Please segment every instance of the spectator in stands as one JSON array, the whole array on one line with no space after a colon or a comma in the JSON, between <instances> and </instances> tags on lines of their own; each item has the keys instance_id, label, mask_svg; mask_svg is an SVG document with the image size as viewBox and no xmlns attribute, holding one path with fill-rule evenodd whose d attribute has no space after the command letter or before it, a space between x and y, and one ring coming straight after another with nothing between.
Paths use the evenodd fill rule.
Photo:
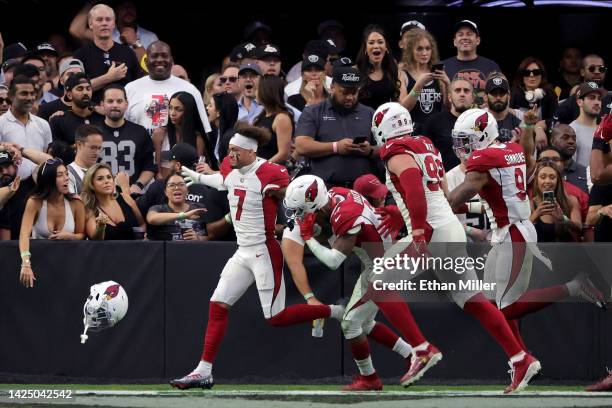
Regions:
<instances>
[{"instance_id":1,"label":"spectator in stands","mask_svg":"<svg viewBox=\"0 0 612 408\"><path fill-rule=\"evenodd\" d=\"M575 241L577 236L582 232L582 225L579 204L577 199L570 195L566 195L562 178L557 166L549 161L543 161L538 164L535 172L533 193L530 201L532 210L530 218L536 229L539 242L560 242Z\"/></svg>"},{"instance_id":2,"label":"spectator in stands","mask_svg":"<svg viewBox=\"0 0 612 408\"><path fill-rule=\"evenodd\" d=\"M481 40L479 29L476 23L470 20L463 20L455 24L453 43L457 50L457 56L449 58L441 62L445 65L445 70L451 80L458 79L464 79L468 81L472 84L474 91L474 100L477 106L484 106L484 90L486 83L486 79L491 72L502 72L497 63L491 60L477 54L477 48L480 44Z\"/></svg>"},{"instance_id":3,"label":"spectator in stands","mask_svg":"<svg viewBox=\"0 0 612 408\"><path fill-rule=\"evenodd\" d=\"M38 116L48 121L52 115L59 111L64 112L64 113L70 111L72 106L71 98L68 94L68 91L65 86L67 81L70 76L76 73L85 73L82 62L76 59L69 58L63 60L60 65L59 74L59 85L58 90L61 89L60 97L54 101L46 103L40 106L38 110Z\"/></svg>"},{"instance_id":4,"label":"spectator in stands","mask_svg":"<svg viewBox=\"0 0 612 408\"><path fill-rule=\"evenodd\" d=\"M539 118L545 120L551 119L556 111L558 106L557 98L552 87L548 82L546 70L542 61L534 57L527 57L519 64L516 75L514 79L513 91L511 99L511 108L524 112L537 106Z\"/></svg>"},{"instance_id":5,"label":"spectator in stands","mask_svg":"<svg viewBox=\"0 0 612 408\"><path fill-rule=\"evenodd\" d=\"M105 88L103 95L102 108L105 114L104 122L99 126L102 131L103 141L100 162L108 164L114 172L123 171L130 176L130 194L140 194L153 179L157 170L154 164L154 147L150 136L144 127L126 120L124 116L128 106L125 89L117 84L111 84Z\"/></svg>"},{"instance_id":6,"label":"spectator in stands","mask_svg":"<svg viewBox=\"0 0 612 408\"><path fill-rule=\"evenodd\" d=\"M239 111L238 116L238 120L247 122L251 125L255 119L262 111L263 107L257 99L257 91L259 82L262 75L262 71L260 67L257 63L248 63L240 66L238 73L238 87L240 92L240 96L238 100L238 105Z\"/></svg>"},{"instance_id":7,"label":"spectator in stands","mask_svg":"<svg viewBox=\"0 0 612 408\"><path fill-rule=\"evenodd\" d=\"M224 92L223 86L220 80L220 73L213 73L207 77L205 83L204 87L203 100L205 106L208 106L213 95L215 94Z\"/></svg>"},{"instance_id":8,"label":"spectator in stands","mask_svg":"<svg viewBox=\"0 0 612 408\"><path fill-rule=\"evenodd\" d=\"M185 68L182 66L178 64L173 64L172 68L171 69L171 75L175 76L188 82L191 82L188 74Z\"/></svg>"},{"instance_id":9,"label":"spectator in stands","mask_svg":"<svg viewBox=\"0 0 612 408\"><path fill-rule=\"evenodd\" d=\"M365 197L373 207L377 208L385 205L385 201L389 191L387 187L373 174L365 174L355 179L352 189Z\"/></svg>"},{"instance_id":10,"label":"spectator in stands","mask_svg":"<svg viewBox=\"0 0 612 408\"><path fill-rule=\"evenodd\" d=\"M234 47L231 51L228 57L228 62L235 63L239 65L244 63L255 62L254 54L257 47L256 45L250 42L243 42Z\"/></svg>"},{"instance_id":11,"label":"spectator in stands","mask_svg":"<svg viewBox=\"0 0 612 408\"><path fill-rule=\"evenodd\" d=\"M9 110L10 106L10 101L8 98L8 87L4 85L0 85L0 116L4 114Z\"/></svg>"},{"instance_id":12,"label":"spectator in stands","mask_svg":"<svg viewBox=\"0 0 612 408\"><path fill-rule=\"evenodd\" d=\"M487 80L485 87L485 100L488 110L495 118L498 124L499 136L499 141L510 141L514 135L518 135L520 131L519 127L521 120L512 113L509 108L510 100L510 88L507 79L500 73L492 73Z\"/></svg>"},{"instance_id":13,"label":"spectator in stands","mask_svg":"<svg viewBox=\"0 0 612 408\"><path fill-rule=\"evenodd\" d=\"M419 28L414 28L407 31L402 37L404 47L402 55L402 68L407 76L407 88L408 96L401 102L410 112L414 127L414 134L421 134L424 124L429 116L441 111L443 107L448 101L448 90L451 82L443 69L434 71L432 66L439 63L438 47L435 40L430 33Z\"/></svg>"},{"instance_id":14,"label":"spectator in stands","mask_svg":"<svg viewBox=\"0 0 612 408\"><path fill-rule=\"evenodd\" d=\"M330 49L334 48L333 57L334 59L337 54L337 49L332 40L325 41L321 40L312 40L307 42L302 53L302 60L294 64L288 72L285 78L289 82L287 86L301 77L302 67L302 62L307 56L312 55L323 56L324 64L324 69L327 64L332 65L329 61ZM291 97L291 94L287 95Z\"/></svg>"},{"instance_id":15,"label":"spectator in stands","mask_svg":"<svg viewBox=\"0 0 612 408\"><path fill-rule=\"evenodd\" d=\"M320 23L317 28L317 32L320 39L325 41L331 39L334 43L338 53L342 53L346 48L346 39L344 30L344 26L339 22L335 20L327 20Z\"/></svg>"},{"instance_id":16,"label":"spectator in stands","mask_svg":"<svg viewBox=\"0 0 612 408\"><path fill-rule=\"evenodd\" d=\"M22 65L32 65L36 68L37 72L37 76L26 75L36 80L41 96L38 102L40 106L45 103L51 102L59 98L58 97L50 93L51 86L49 83L46 70L46 64L44 60L40 56L36 55L30 55L23 59Z\"/></svg>"},{"instance_id":17,"label":"spectator in stands","mask_svg":"<svg viewBox=\"0 0 612 408\"><path fill-rule=\"evenodd\" d=\"M401 61L407 47L407 39L409 31L415 28L418 28L426 32L426 26L416 20L411 20L402 24L400 31L400 39L398 45L400 49L401 54L398 59L400 60L399 65L400 69L405 70L404 63L405 62Z\"/></svg>"},{"instance_id":18,"label":"spectator in stands","mask_svg":"<svg viewBox=\"0 0 612 408\"><path fill-rule=\"evenodd\" d=\"M19 176L19 166L26 162L32 163L33 167L53 158L49 155L35 149L24 147L16 143L10 142L0 142L0 149L3 154L0 160L0 164L1 186L7 186L19 179L17 185L13 184L13 188L8 191L9 195L4 197L5 202L0 212L0 240L18 239L21 227L21 222L29 194L36 186L34 178L29 176L26 178ZM32 170L29 173L31 176Z\"/></svg>"},{"instance_id":19,"label":"spectator in stands","mask_svg":"<svg viewBox=\"0 0 612 408\"><path fill-rule=\"evenodd\" d=\"M40 80L40 72L37 66L27 63L29 64L21 64L17 66L14 70L14 76L24 76L31 79L35 82L36 90L36 96L34 105L32 109L32 113L37 114L38 109L40 105L46 103L44 100L44 92L39 84Z\"/></svg>"},{"instance_id":20,"label":"spectator in stands","mask_svg":"<svg viewBox=\"0 0 612 408\"><path fill-rule=\"evenodd\" d=\"M233 63L228 63L223 67L221 71L221 75L219 78L219 82L223 87L223 91L234 96L238 100L241 96L241 90L238 82L239 76L239 72L241 65ZM257 65L255 61L252 64ZM260 68L257 72L261 72ZM250 65L251 63L246 63Z\"/></svg>"},{"instance_id":21,"label":"spectator in stands","mask_svg":"<svg viewBox=\"0 0 612 408\"><path fill-rule=\"evenodd\" d=\"M133 1L122 1L117 4L116 9L117 22L116 27L113 31L113 41L128 45L135 50L140 49L144 55L146 48L153 42L158 40L158 36L154 33L142 27L138 23L138 13L135 5Z\"/></svg>"},{"instance_id":22,"label":"spectator in stands","mask_svg":"<svg viewBox=\"0 0 612 408\"><path fill-rule=\"evenodd\" d=\"M599 55L591 54L584 57L582 61L581 75L585 82L594 82L602 89L606 80L607 67L603 59ZM577 92L581 84L573 88L569 97L564 102L560 104L555 115L559 122L569 124L579 116L580 112L580 108L577 102ZM607 93L603 98L600 116L610 113L612 105L612 94Z\"/></svg>"},{"instance_id":23,"label":"spectator in stands","mask_svg":"<svg viewBox=\"0 0 612 408\"><path fill-rule=\"evenodd\" d=\"M303 111L304 107L322 102L329 96L326 83L325 62L325 58L321 55L312 54L306 55L301 63L301 85L299 89L299 93L292 95L287 98L287 102L300 111Z\"/></svg>"},{"instance_id":24,"label":"spectator in stands","mask_svg":"<svg viewBox=\"0 0 612 408\"><path fill-rule=\"evenodd\" d=\"M3 63L1 67L0 73L1 74L4 74L4 79L0 76L0 83L5 83L3 84L10 88L10 84L14 76L14 72L17 67L21 65L20 59L11 59L7 60Z\"/></svg>"},{"instance_id":25,"label":"spectator in stands","mask_svg":"<svg viewBox=\"0 0 612 408\"><path fill-rule=\"evenodd\" d=\"M594 237L595 242L612 242L612 184L602 185L595 184L591 189L589 197L589 206L587 220L587 224L595 226Z\"/></svg>"},{"instance_id":26,"label":"spectator in stands","mask_svg":"<svg viewBox=\"0 0 612 408\"><path fill-rule=\"evenodd\" d=\"M70 29L71 34L78 38L85 38L90 35L82 32L90 32L93 42L85 45L74 53L74 57L83 62L87 76L91 80L92 88L94 92L93 99L96 103L101 100L102 90L106 85L116 82L124 86L140 77L141 73L139 62L133 49L126 45L113 41L113 32L115 28L115 14L112 8L101 3L92 7L87 14L87 25L90 31L84 28L84 20L75 18L72 23ZM88 9L84 9L79 16L83 16Z\"/></svg>"},{"instance_id":27,"label":"spectator in stands","mask_svg":"<svg viewBox=\"0 0 612 408\"><path fill-rule=\"evenodd\" d=\"M438 113L431 115L425 124L422 134L430 138L442 156L444 168L447 171L458 165L459 161L453 150L453 144L451 136L452 130L457 119L461 113L471 108L474 102L474 98L472 82L462 79L456 79L451 82L448 98L450 102L450 110L445 109Z\"/></svg>"},{"instance_id":28,"label":"spectator in stands","mask_svg":"<svg viewBox=\"0 0 612 408\"><path fill-rule=\"evenodd\" d=\"M169 120L166 126L158 128L153 132L153 143L155 150L155 156L159 171L159 167L161 152L170 150L176 143L183 142L191 145L197 149L199 155L205 157L207 163L211 168L218 169L218 164L212 152L206 132L197 112L196 102L191 94L187 92L177 92L170 98L169 107Z\"/></svg>"},{"instance_id":29,"label":"spectator in stands","mask_svg":"<svg viewBox=\"0 0 612 408\"><path fill-rule=\"evenodd\" d=\"M390 53L388 40L382 28L376 25L371 25L366 27L363 33L361 46L356 59L356 65L363 80L359 95L359 102L374 109L384 103L394 101L404 101L407 95L407 87L405 75L399 71L397 64Z\"/></svg>"},{"instance_id":30,"label":"spectator in stands","mask_svg":"<svg viewBox=\"0 0 612 408\"><path fill-rule=\"evenodd\" d=\"M207 109L209 121L214 127L213 132L211 132L210 145L214 147L214 154L220 164L228 153L229 141L235 132L234 128L237 122L239 109L238 104L233 96L225 93L219 93L212 97Z\"/></svg>"},{"instance_id":31,"label":"spectator in stands","mask_svg":"<svg viewBox=\"0 0 612 408\"><path fill-rule=\"evenodd\" d=\"M253 125L259 127L264 128L269 130L272 136L269 142L265 145L260 147L257 152L258 157L264 158L271 162L283 165L288 159L291 152L291 145L294 127L293 114L287 107L284 101L283 94L283 81L280 77L272 75L265 75L259 80L257 99L263 107L262 111L254 120Z\"/></svg>"},{"instance_id":32,"label":"spectator in stands","mask_svg":"<svg viewBox=\"0 0 612 408\"><path fill-rule=\"evenodd\" d=\"M588 194L588 188L589 182L586 167L578 163L573 159L577 149L576 144L576 134L573 128L564 124L558 124L551 130L551 145L559 150L562 161L562 172L564 179L570 182Z\"/></svg>"},{"instance_id":33,"label":"spectator in stands","mask_svg":"<svg viewBox=\"0 0 612 408\"><path fill-rule=\"evenodd\" d=\"M259 66L261 70L262 75L268 75L281 76L282 69L281 66L281 54L279 48L276 46L271 44L267 44L259 47L255 50L255 57Z\"/></svg>"},{"instance_id":34,"label":"spectator in stands","mask_svg":"<svg viewBox=\"0 0 612 408\"><path fill-rule=\"evenodd\" d=\"M19 240L19 246L22 262L20 276L20 282L27 287L33 287L35 278L31 263L30 242L30 237L37 239L66 240L82 240L85 236L84 232L85 214L84 206L80 200L75 199L69 191L69 177L67 167L59 159L49 159L40 166L37 172L37 181L36 186L30 195L27 201L21 225Z\"/></svg>"},{"instance_id":35,"label":"spectator in stands","mask_svg":"<svg viewBox=\"0 0 612 408\"><path fill-rule=\"evenodd\" d=\"M145 228L144 220L136 204L129 194L129 176L125 173L118 173L116 181L122 192L116 191L116 185L109 165L98 163L88 169L83 180L81 197L86 209L86 232L90 240L132 240L137 238L137 232L133 229Z\"/></svg>"},{"instance_id":36,"label":"spectator in stands","mask_svg":"<svg viewBox=\"0 0 612 408\"><path fill-rule=\"evenodd\" d=\"M200 205L187 201L188 189L185 182L180 174L173 174L163 180L165 196L164 203L152 206L148 211L146 218L147 222L150 226L148 229L148 238L154 240L207 240L205 228L205 224L202 220L202 217L207 210Z\"/></svg>"},{"instance_id":37,"label":"spectator in stands","mask_svg":"<svg viewBox=\"0 0 612 408\"><path fill-rule=\"evenodd\" d=\"M42 43L37 45L31 53L31 55L39 56L45 63L46 79L47 77L48 88L45 88L46 91L50 91L58 86L59 81L58 60L59 54L52 44L48 43Z\"/></svg>"},{"instance_id":38,"label":"spectator in stands","mask_svg":"<svg viewBox=\"0 0 612 408\"><path fill-rule=\"evenodd\" d=\"M169 105L170 97L178 92L188 92L195 101L205 134L211 130L206 116L206 112L200 92L191 83L171 75L171 69L173 62L170 46L164 42L156 41L147 48L147 63L148 75L129 83L125 88L129 105L125 118L144 127L152 134L154 130L167 125L169 113Z\"/></svg>"},{"instance_id":39,"label":"spectator in stands","mask_svg":"<svg viewBox=\"0 0 612 408\"><path fill-rule=\"evenodd\" d=\"M50 119L50 124L52 135L54 140L61 140L70 145L74 145L75 132L78 127L84 124L88 124L99 125L103 123L104 117L95 111L92 107L92 88L91 83L84 73L76 73L68 78L65 85L67 96L71 103L71 109L62 115L58 115Z\"/></svg>"},{"instance_id":40,"label":"spectator in stands","mask_svg":"<svg viewBox=\"0 0 612 408\"><path fill-rule=\"evenodd\" d=\"M75 132L76 155L73 162L67 165L67 169L69 173L69 191L73 194L81 194L83 180L88 169L98 162L103 142L102 132L99 128L93 125L84 124L78 127Z\"/></svg>"},{"instance_id":41,"label":"spectator in stands","mask_svg":"<svg viewBox=\"0 0 612 408\"><path fill-rule=\"evenodd\" d=\"M373 172L378 161L377 150L371 131L372 109L358 102L358 98L362 77L358 70L349 66L342 66L338 60L334 70L330 97L321 103L305 107L296 127L295 149L297 153L309 159L312 173L320 177L329 185L336 186L350 187L359 175Z\"/></svg>"},{"instance_id":42,"label":"spectator in stands","mask_svg":"<svg viewBox=\"0 0 612 408\"><path fill-rule=\"evenodd\" d=\"M18 191L20 184L20 179L16 175L15 166L13 162L13 158L11 153L0 146L0 218L4 215L1 210L3 209L5 205L14 195ZM0 219L0 240L3 240L2 228L2 220Z\"/></svg>"},{"instance_id":43,"label":"spectator in stands","mask_svg":"<svg viewBox=\"0 0 612 408\"><path fill-rule=\"evenodd\" d=\"M560 102L569 97L571 91L574 87L582 82L581 72L580 74L582 59L582 53L580 49L573 47L566 47L563 51L559 66L557 78L554 82L555 86L554 90Z\"/></svg>"},{"instance_id":44,"label":"spectator in stands","mask_svg":"<svg viewBox=\"0 0 612 408\"><path fill-rule=\"evenodd\" d=\"M586 167L589 163L593 141L593 135L597 127L597 121L601 113L602 107L602 100L607 92L595 82L586 82L581 84L576 92L576 100L580 110L580 113L576 120L569 124L575 131L577 144L575 160L579 164Z\"/></svg>"}]
</instances>

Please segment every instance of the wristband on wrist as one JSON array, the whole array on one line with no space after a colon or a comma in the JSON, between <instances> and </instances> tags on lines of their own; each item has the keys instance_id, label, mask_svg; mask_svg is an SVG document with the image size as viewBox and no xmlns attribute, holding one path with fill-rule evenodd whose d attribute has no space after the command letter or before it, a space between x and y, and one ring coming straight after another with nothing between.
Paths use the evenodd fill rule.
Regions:
<instances>
[{"instance_id":1,"label":"wristband on wrist","mask_svg":"<svg viewBox=\"0 0 612 408\"><path fill-rule=\"evenodd\" d=\"M134 184L142 190L145 187L143 183L139 181L136 181Z\"/></svg>"},{"instance_id":2,"label":"wristband on wrist","mask_svg":"<svg viewBox=\"0 0 612 408\"><path fill-rule=\"evenodd\" d=\"M184 212L180 212L179 214L178 212L177 220L182 221L186 219L186 214Z\"/></svg>"},{"instance_id":3,"label":"wristband on wrist","mask_svg":"<svg viewBox=\"0 0 612 408\"><path fill-rule=\"evenodd\" d=\"M420 93L415 92L414 88L409 92L409 96L414 96L412 97L418 98L419 94Z\"/></svg>"},{"instance_id":4,"label":"wristband on wrist","mask_svg":"<svg viewBox=\"0 0 612 408\"><path fill-rule=\"evenodd\" d=\"M233 224L231 216L231 213L227 213L224 217L225 221L230 225L232 225Z\"/></svg>"},{"instance_id":5,"label":"wristband on wrist","mask_svg":"<svg viewBox=\"0 0 612 408\"><path fill-rule=\"evenodd\" d=\"M466 234L470 234L471 233L473 228L471 226L467 225L466 226L465 228Z\"/></svg>"},{"instance_id":6,"label":"wristband on wrist","mask_svg":"<svg viewBox=\"0 0 612 408\"><path fill-rule=\"evenodd\" d=\"M570 219L565 215L563 215L563 224L567 225L568 224L570 223Z\"/></svg>"},{"instance_id":7,"label":"wristband on wrist","mask_svg":"<svg viewBox=\"0 0 612 408\"><path fill-rule=\"evenodd\" d=\"M525 124L524 123L520 125L520 128L525 129L532 129L536 127L533 125L531 125Z\"/></svg>"},{"instance_id":8,"label":"wristband on wrist","mask_svg":"<svg viewBox=\"0 0 612 408\"><path fill-rule=\"evenodd\" d=\"M22 251L20 255L23 260L26 257L31 257L31 253L28 251Z\"/></svg>"},{"instance_id":9,"label":"wristband on wrist","mask_svg":"<svg viewBox=\"0 0 612 408\"><path fill-rule=\"evenodd\" d=\"M311 292L308 293L303 296L306 301L310 299L311 298L315 297L313 293Z\"/></svg>"},{"instance_id":10,"label":"wristband on wrist","mask_svg":"<svg viewBox=\"0 0 612 408\"><path fill-rule=\"evenodd\" d=\"M338 142L333 142L332 145L333 153L338 153Z\"/></svg>"}]
</instances>

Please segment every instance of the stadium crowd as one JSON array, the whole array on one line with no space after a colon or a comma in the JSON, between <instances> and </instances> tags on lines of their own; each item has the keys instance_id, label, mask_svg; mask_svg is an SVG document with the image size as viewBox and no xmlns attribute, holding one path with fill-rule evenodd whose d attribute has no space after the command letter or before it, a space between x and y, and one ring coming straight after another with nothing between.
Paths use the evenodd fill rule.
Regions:
<instances>
[{"instance_id":1,"label":"stadium crowd","mask_svg":"<svg viewBox=\"0 0 612 408\"><path fill-rule=\"evenodd\" d=\"M477 54L482 34L473 20L457 21L452 40L457 54L442 60L436 38L416 19L402 24L399 34L400 54L396 60L390 44L399 39L374 23L364 29L357 57L347 56L343 24L337 21L323 21L318 28L319 37L305 44L301 60L290 66L278 47L271 42L271 27L256 21L245 28L243 42L230 49L217 72L203 79L202 90L193 85L185 68L174 63L171 44L159 40L156 34L140 26L135 5L127 0L113 9L103 4L85 8L71 21L70 34L84 44L73 52L56 36L28 50L21 42L5 46L0 35L0 240L18 240L22 259L21 282L31 288L35 279L29 239L72 240L236 240L227 194L204 185L186 183L181 176L182 166L208 176L219 173L235 131L246 123L263 129L270 141L258 149L256 156L286 167L291 179L308 173L322 178L328 187L354 188L377 207L394 202L384 184L385 170L371 129L375 110L384 103L396 101L410 112L416 135L426 135L440 152L450 191L465 180L466 162L455 154L451 132L459 115L474 106L488 110L497 122L500 141L522 145L532 171L526 183L539 242L612 242L612 190L604 165L591 166L592 149L609 154L609 143L593 143L596 130L612 107L612 94L604 88L608 66L600 56L569 47L562 53L558 69L549 70L537 56L525 56L513 73L503 73L495 61ZM490 240L490 224L477 195L468 204L468 212L459 215L468 238L476 243ZM275 234L280 238L286 225L285 209L279 205Z\"/></svg>"}]
</instances>

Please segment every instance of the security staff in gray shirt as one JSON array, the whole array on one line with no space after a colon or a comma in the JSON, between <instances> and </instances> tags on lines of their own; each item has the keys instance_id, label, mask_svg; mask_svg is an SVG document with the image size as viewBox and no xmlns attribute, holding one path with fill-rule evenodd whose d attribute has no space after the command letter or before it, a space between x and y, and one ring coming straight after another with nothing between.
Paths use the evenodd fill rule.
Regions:
<instances>
[{"instance_id":1,"label":"security staff in gray shirt","mask_svg":"<svg viewBox=\"0 0 612 408\"><path fill-rule=\"evenodd\" d=\"M379 148L374 146L376 143L371 133L371 123L374 109L358 103L358 95L362 80L361 75L358 70L352 67L350 59L342 58L334 63L330 97L323 102L305 107L297 124L295 142L296 152L310 160L311 173L320 177L330 186L350 187L355 179L362 175L376 171Z\"/></svg>"}]
</instances>

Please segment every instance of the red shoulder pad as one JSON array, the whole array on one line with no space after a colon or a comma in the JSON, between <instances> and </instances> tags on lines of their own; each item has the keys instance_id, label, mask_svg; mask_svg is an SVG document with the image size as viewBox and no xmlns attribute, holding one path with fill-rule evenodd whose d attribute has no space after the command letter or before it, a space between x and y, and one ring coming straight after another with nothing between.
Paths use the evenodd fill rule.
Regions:
<instances>
[{"instance_id":1,"label":"red shoulder pad","mask_svg":"<svg viewBox=\"0 0 612 408\"><path fill-rule=\"evenodd\" d=\"M289 177L287 169L283 166L269 162L265 162L257 169L256 173L261 183L262 190L279 189L289 186Z\"/></svg>"},{"instance_id":2,"label":"red shoulder pad","mask_svg":"<svg viewBox=\"0 0 612 408\"><path fill-rule=\"evenodd\" d=\"M338 204L331 215L330 221L332 228L334 234L339 237L347 234L349 230L362 223L355 224L357 220L361 215L363 211L363 205L350 200L345 200Z\"/></svg>"}]
</instances>

